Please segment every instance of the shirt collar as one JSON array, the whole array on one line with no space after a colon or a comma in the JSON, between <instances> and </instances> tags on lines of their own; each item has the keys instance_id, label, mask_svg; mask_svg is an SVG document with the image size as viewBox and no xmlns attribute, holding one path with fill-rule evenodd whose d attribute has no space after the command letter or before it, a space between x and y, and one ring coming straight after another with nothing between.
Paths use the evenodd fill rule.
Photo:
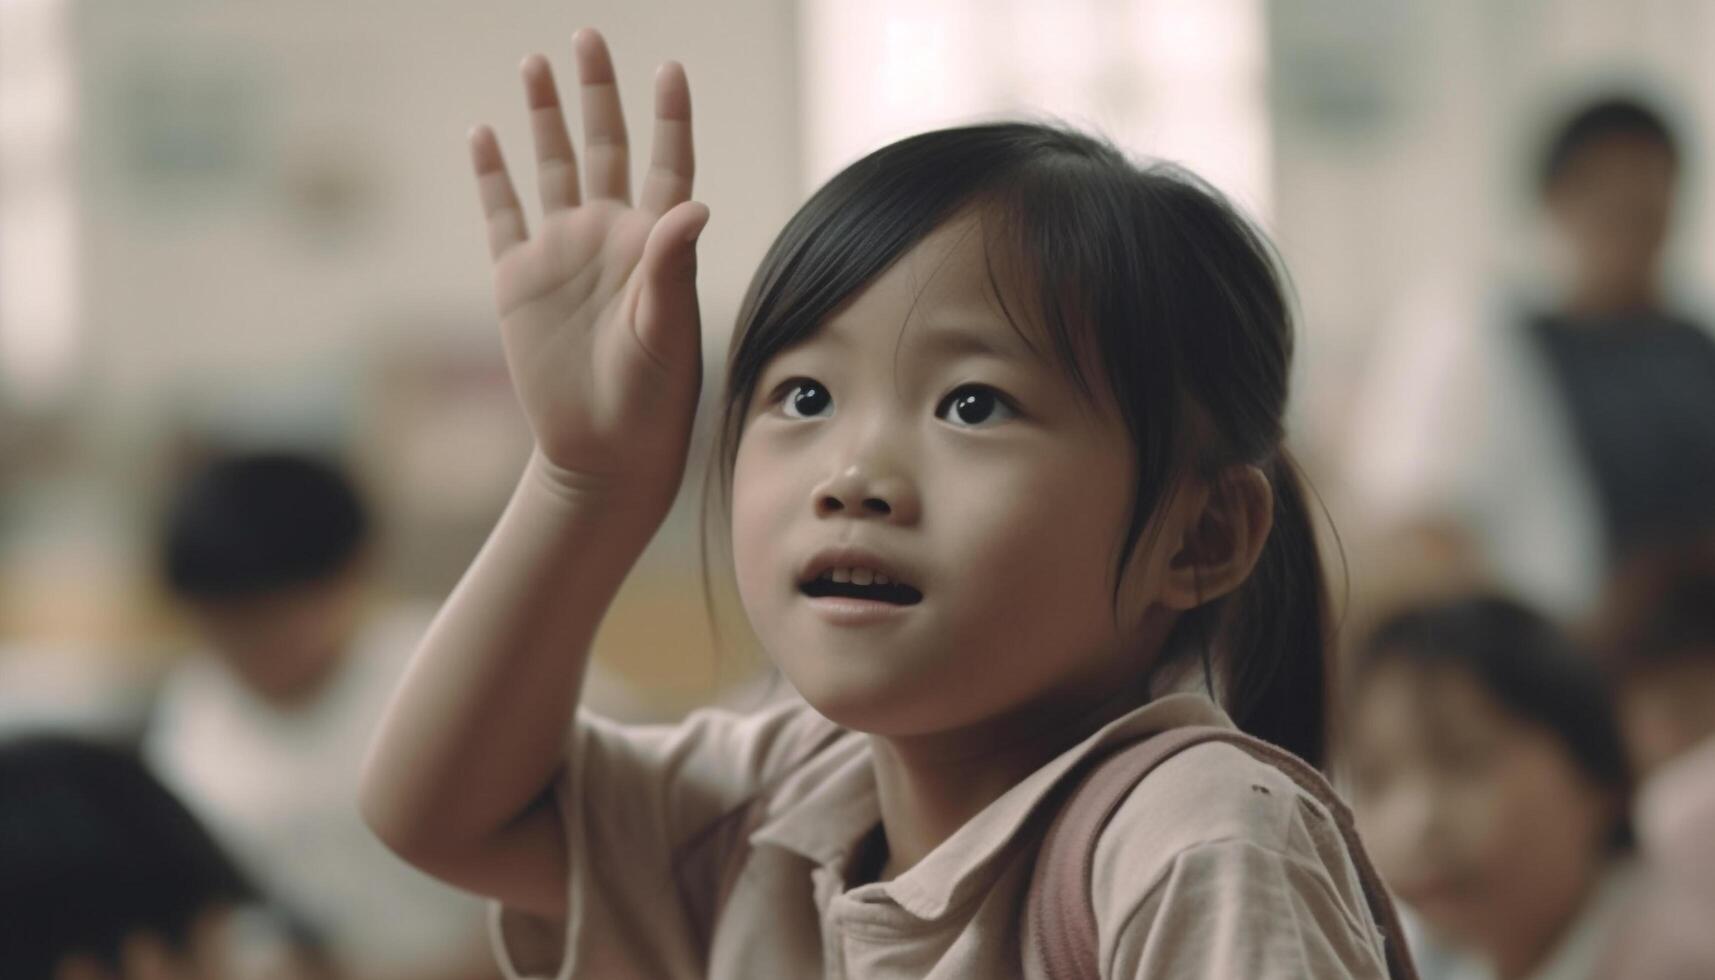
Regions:
<instances>
[{"instance_id":1,"label":"shirt collar","mask_svg":"<svg viewBox=\"0 0 1715 980\"><path fill-rule=\"evenodd\" d=\"M1114 720L998 797L909 871L879 887L902 908L921 919L936 919L985 890L991 877L984 873L1020 832L1063 777L1085 759L1102 748L1178 727L1197 725L1233 726L1228 716L1205 695L1178 692L1153 700ZM861 737L861 750L850 753L815 787L770 815L750 839L753 845L773 845L798 853L820 864L844 866L860 842L881 818L867 737Z\"/></svg>"},{"instance_id":2,"label":"shirt collar","mask_svg":"<svg viewBox=\"0 0 1715 980\"><path fill-rule=\"evenodd\" d=\"M839 864L846 860L865 834L879 822L880 813L867 735L851 733L830 751L838 760L807 792L777 807L771 807L763 822L750 836L751 845L771 845L794 852L822 865Z\"/></svg>"}]
</instances>

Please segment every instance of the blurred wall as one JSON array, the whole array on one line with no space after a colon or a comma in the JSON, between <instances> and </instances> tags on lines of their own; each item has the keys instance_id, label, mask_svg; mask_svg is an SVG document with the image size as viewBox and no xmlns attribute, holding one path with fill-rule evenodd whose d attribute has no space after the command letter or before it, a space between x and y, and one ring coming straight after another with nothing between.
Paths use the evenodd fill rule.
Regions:
<instances>
[{"instance_id":1,"label":"blurred wall","mask_svg":"<svg viewBox=\"0 0 1715 980\"><path fill-rule=\"evenodd\" d=\"M1715 273L1715 214L1709 199L1709 133L1715 130L1715 5L1697 0L1185 0L1079 0L1075 3L809 0L593 0L589 3L307 0L290 6L214 0L10 0L2 12L54 10L67 68L75 328L64 383L30 403L23 426L0 426L0 640L128 646L168 628L146 588L152 518L165 482L199 438L333 443L351 455L392 521L391 582L421 596L441 595L492 521L528 444L504 377L488 294L487 260L463 140L472 123L495 123L527 201L532 195L529 142L515 66L526 51L545 50L569 78L569 35L585 23L603 28L614 48L635 144L647 149L650 73L667 57L687 63L697 115L699 192L715 215L701 249L706 338L715 375L741 293L767 244L815 180L881 138L902 112L938 123L979 112L1048 110L1107 128L1140 153L1187 157L1260 213L1279 242L1300 293L1303 327L1293 435L1339 522L1344 491L1337 464L1378 333L1425 283L1450 281L1471 292L1530 276L1539 238L1527 174L1548 121L1581 93L1623 82L1663 95L1695 136L1677 259L1682 284L1702 292ZM681 505L617 607L601 650L633 649L646 675L672 685L685 674L673 652L703 643L694 472ZM7 237L7 290L30 288L42 235Z\"/></svg>"},{"instance_id":2,"label":"blurred wall","mask_svg":"<svg viewBox=\"0 0 1715 980\"><path fill-rule=\"evenodd\" d=\"M506 386L490 297L486 246L464 140L473 123L496 125L524 199L534 206L534 166L517 67L526 52L549 53L572 105L577 104L569 37L582 25L602 28L613 50L638 163L649 151L653 70L665 59L682 60L692 83L699 173L697 195L714 213L700 251L706 342L718 366L743 289L768 243L801 198L795 6L790 0L733 0L712 5L650 0L451 2L447 0L308 0L287 5L217 0L85 0L58 4L75 85L70 147L75 166L77 349L64 384L27 408L44 444L15 462L0 560L0 638L111 648L144 644L161 625L147 588L154 512L189 439L322 445L348 454L392 520L395 579L424 595L444 593L497 513L527 451L528 436ZM694 536L680 532L665 539L646 568L678 570L667 592L702 625ZM615 618L660 620L621 608Z\"/></svg>"},{"instance_id":3,"label":"blurred wall","mask_svg":"<svg viewBox=\"0 0 1715 980\"><path fill-rule=\"evenodd\" d=\"M760 253L797 198L794 18L787 0L738 0L717 4L600 0L575 5L507 0L491 3L314 0L288 5L171 0L161 3L86 2L78 7L88 394L92 411L119 428L154 415L173 391L208 389L248 392L338 372L391 331L486 331L491 325L486 254L462 139L476 121L495 123L527 197L534 176L516 66L524 53L544 50L574 83L568 38L579 25L599 25L614 49L632 135L640 153L647 153L653 71L667 57L684 61L692 81L698 138L699 194L715 209L702 273L709 318L720 334Z\"/></svg>"},{"instance_id":4,"label":"blurred wall","mask_svg":"<svg viewBox=\"0 0 1715 980\"><path fill-rule=\"evenodd\" d=\"M1706 190L1715 174L1708 150L1715 133L1715 4L1693 0L1277 0L1270 4L1270 92L1275 139L1275 231L1300 295L1305 323L1296 406L1299 433L1312 460L1328 463L1349 434L1351 406L1378 332L1424 289L1480 292L1504 283L1541 282L1541 236L1532 181L1541 140L1578 99L1618 86L1656 97L1685 129L1691 151L1675 254L1680 289L1715 294L1715 209Z\"/></svg>"}]
</instances>

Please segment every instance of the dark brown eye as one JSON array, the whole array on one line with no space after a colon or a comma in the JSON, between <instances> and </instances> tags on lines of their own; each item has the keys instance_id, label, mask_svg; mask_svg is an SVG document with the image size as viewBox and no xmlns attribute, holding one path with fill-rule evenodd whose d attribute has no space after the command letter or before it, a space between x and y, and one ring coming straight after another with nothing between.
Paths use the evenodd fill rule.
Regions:
<instances>
[{"instance_id":1,"label":"dark brown eye","mask_svg":"<svg viewBox=\"0 0 1715 980\"><path fill-rule=\"evenodd\" d=\"M937 410L936 416L957 425L971 427L1015 417L1016 413L1008 402L994 389L980 385L966 385L956 389L945 398Z\"/></svg>"},{"instance_id":2,"label":"dark brown eye","mask_svg":"<svg viewBox=\"0 0 1715 980\"><path fill-rule=\"evenodd\" d=\"M786 392L783 402L785 414L795 418L812 418L819 417L831 411L832 405L831 395L822 385L812 380L805 379L792 383Z\"/></svg>"}]
</instances>

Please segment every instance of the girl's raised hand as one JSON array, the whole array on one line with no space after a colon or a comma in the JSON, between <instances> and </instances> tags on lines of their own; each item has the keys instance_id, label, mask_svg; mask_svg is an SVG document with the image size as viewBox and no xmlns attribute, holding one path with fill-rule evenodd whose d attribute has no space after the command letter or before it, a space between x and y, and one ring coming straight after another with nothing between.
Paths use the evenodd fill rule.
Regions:
<instances>
[{"instance_id":1,"label":"girl's raised hand","mask_svg":"<svg viewBox=\"0 0 1715 980\"><path fill-rule=\"evenodd\" d=\"M525 215L491 128L474 129L470 141L494 265L494 285L508 367L547 473L576 493L657 509L663 517L681 481L701 379L700 317L695 286L695 244L709 216L706 206L689 200L694 168L688 84L682 66L669 61L656 75L653 153L638 202L631 202L627 135L611 59L603 37L588 28L574 36L585 134L582 180L551 69L545 57L533 54L522 65L537 162L542 219L534 234L527 233Z\"/></svg>"}]
</instances>

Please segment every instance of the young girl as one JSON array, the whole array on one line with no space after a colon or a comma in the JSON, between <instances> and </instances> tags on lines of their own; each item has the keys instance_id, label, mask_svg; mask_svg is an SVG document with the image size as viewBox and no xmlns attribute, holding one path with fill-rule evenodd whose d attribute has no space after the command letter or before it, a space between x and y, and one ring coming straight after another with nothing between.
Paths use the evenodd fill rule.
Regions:
<instances>
[{"instance_id":1,"label":"young girl","mask_svg":"<svg viewBox=\"0 0 1715 980\"><path fill-rule=\"evenodd\" d=\"M1434 934L1423 951L1424 976L1445 980L1570 980L1610 975L1597 967L1629 898L1627 763L1607 687L1593 660L1576 650L1543 618L1510 601L1477 597L1411 610L1385 622L1359 655L1354 676L1350 748L1357 814L1383 875ZM1471 960L1431 950L1444 942Z\"/></svg>"},{"instance_id":2,"label":"young girl","mask_svg":"<svg viewBox=\"0 0 1715 980\"><path fill-rule=\"evenodd\" d=\"M488 222L506 353L538 446L503 517L420 649L369 759L364 810L380 837L428 872L498 899L501 957L511 975L746 978L1042 976L1020 928L1026 894L1060 782L1086 761L1150 734L1187 725L1238 726L1317 761L1323 752L1325 591L1303 498L1280 443L1292 338L1286 304L1264 242L1210 190L1171 169L1141 170L1095 139L1033 124L990 125L928 133L871 153L824 186L780 233L746 297L730 357L720 460L730 502L737 583L751 626L802 698L749 718L705 710L673 728L624 728L577 710L579 680L602 612L669 507L681 478L701 374L694 246L708 211L692 201L689 90L677 64L658 73L653 157L636 206L630 203L626 141L610 59L599 35L576 38L587 141L581 179L546 60L524 63L545 216L532 235L491 131L478 129L471 146ZM1098 838L1091 889L1104 977L1372 977L1384 974L1384 948L1333 813L1280 771L1227 744L1207 744L1167 760L1128 795Z\"/></svg>"}]
</instances>

